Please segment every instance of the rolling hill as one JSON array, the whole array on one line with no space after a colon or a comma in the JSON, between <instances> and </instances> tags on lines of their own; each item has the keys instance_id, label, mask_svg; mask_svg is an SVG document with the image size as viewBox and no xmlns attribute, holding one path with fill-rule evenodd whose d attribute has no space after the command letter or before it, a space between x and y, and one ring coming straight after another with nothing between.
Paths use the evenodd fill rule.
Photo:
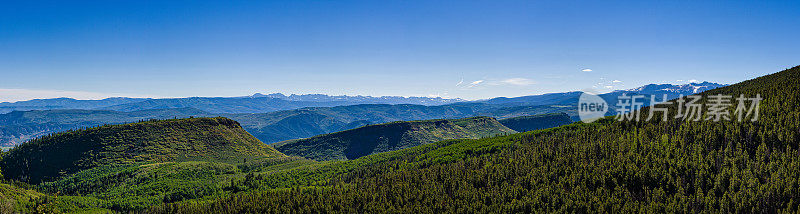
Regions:
<instances>
[{"instance_id":1,"label":"rolling hill","mask_svg":"<svg viewBox=\"0 0 800 214\"><path fill-rule=\"evenodd\" d=\"M372 104L346 106L306 108L266 113L228 114L213 114L193 108L175 108L134 111L128 112L104 110L50 110L18 111L0 115L0 146L12 146L43 135L74 129L110 124L119 124L151 119L161 119L222 116L236 120L249 132L265 143L272 143L292 139L303 138L360 127L364 125L409 120L450 119L477 116L487 116L502 118L568 111L575 111L567 107L533 106L504 107L478 103L460 103L439 106Z\"/></svg>"},{"instance_id":2,"label":"rolling hill","mask_svg":"<svg viewBox=\"0 0 800 214\"><path fill-rule=\"evenodd\" d=\"M253 137L241 128L237 122L226 118L190 118L188 119L154 120L122 125L109 125L53 134L41 137L20 145L8 151L0 162L3 174L7 179L20 180L34 184L55 179L63 175L99 166L140 163L199 160L238 161L248 158L275 157L283 157L284 155Z\"/></svg>"},{"instance_id":3,"label":"rolling hill","mask_svg":"<svg viewBox=\"0 0 800 214\"><path fill-rule=\"evenodd\" d=\"M480 116L485 116L497 118L506 118L550 113L567 112L572 112L576 111L571 107L557 106L521 106L509 107L492 105L480 103L459 103L439 106L427 106L402 104L398 105L378 104L369 104L346 106L309 108L258 114L246 114L222 115L240 122L245 129L264 142L271 143L294 139L311 137L317 135L347 130L370 124L377 124L398 121L429 120L434 119L453 119Z\"/></svg>"},{"instance_id":4,"label":"rolling hill","mask_svg":"<svg viewBox=\"0 0 800 214\"><path fill-rule=\"evenodd\" d=\"M719 94L752 97L758 94L764 99L760 102L759 116L756 120L690 121L679 120L621 121L608 117L592 123L578 123L549 129L484 139L443 141L396 151L365 156L355 160L332 162L328 166L293 173L290 180L303 180L305 185L290 189L275 189L232 195L209 201L191 201L166 204L148 209L152 213L197 212L231 213L303 210L307 212L334 212L357 213L381 211L405 213L486 212L517 213L561 212L750 212L791 213L799 211L800 173L800 76L800 66L784 71L701 93L705 97ZM287 178L282 175L272 175L249 182L267 185ZM672 106L669 116L676 116L677 107ZM710 100L704 99L700 103L709 104Z\"/></svg>"},{"instance_id":5,"label":"rolling hill","mask_svg":"<svg viewBox=\"0 0 800 214\"><path fill-rule=\"evenodd\" d=\"M434 119L450 119L479 116L481 108L491 108L482 104L432 106L410 105L365 104L363 105L309 108L260 114L249 114L225 115L230 118L241 122L244 127L255 136L265 142L270 143L294 139L311 137L317 135L347 130L369 124L376 124L397 121L425 120Z\"/></svg>"},{"instance_id":6,"label":"rolling hill","mask_svg":"<svg viewBox=\"0 0 800 214\"><path fill-rule=\"evenodd\" d=\"M524 132L555 127L572 123L572 119L565 113L552 113L548 114L544 114L529 116L525 116L509 118L498 120L501 124L509 128L518 132Z\"/></svg>"},{"instance_id":7,"label":"rolling hill","mask_svg":"<svg viewBox=\"0 0 800 214\"><path fill-rule=\"evenodd\" d=\"M487 117L473 117L461 119L441 120L408 121L371 125L349 130L307 138L280 142L273 144L275 148L287 155L294 155L317 160L356 159L366 155L402 149L449 139L477 138L503 134L516 133L515 131L504 126L493 118Z\"/></svg>"}]
</instances>

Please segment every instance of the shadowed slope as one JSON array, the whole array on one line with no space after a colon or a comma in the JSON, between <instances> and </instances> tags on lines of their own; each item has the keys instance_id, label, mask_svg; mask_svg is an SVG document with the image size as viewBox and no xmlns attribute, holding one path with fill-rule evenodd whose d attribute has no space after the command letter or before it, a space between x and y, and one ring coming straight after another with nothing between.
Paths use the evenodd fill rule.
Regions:
<instances>
[{"instance_id":1,"label":"shadowed slope","mask_svg":"<svg viewBox=\"0 0 800 214\"><path fill-rule=\"evenodd\" d=\"M572 123L572 121L569 116L565 113L552 113L550 114L545 114L529 116L524 116L504 119L498 120L501 124L518 132L524 132L541 129L556 127Z\"/></svg>"},{"instance_id":2,"label":"shadowed slope","mask_svg":"<svg viewBox=\"0 0 800 214\"><path fill-rule=\"evenodd\" d=\"M365 155L402 149L448 139L477 138L516 132L499 123L494 118L486 117L474 117L470 118L449 120L435 120L400 122L372 125L345 131L302 139L281 142L274 144L278 150L290 155L296 155L317 160L346 159L355 159Z\"/></svg>"}]
</instances>

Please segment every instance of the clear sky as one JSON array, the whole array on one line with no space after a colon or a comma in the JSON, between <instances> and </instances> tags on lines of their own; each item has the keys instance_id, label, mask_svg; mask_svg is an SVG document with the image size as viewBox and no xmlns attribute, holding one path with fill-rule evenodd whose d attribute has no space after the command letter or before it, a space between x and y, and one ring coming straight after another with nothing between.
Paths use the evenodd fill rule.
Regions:
<instances>
[{"instance_id":1,"label":"clear sky","mask_svg":"<svg viewBox=\"0 0 800 214\"><path fill-rule=\"evenodd\" d=\"M0 102L49 97L101 98L108 96L184 97L191 96L239 96L257 93L321 93L335 95L384 95L457 97L475 99L503 96L517 96L587 89L609 90L634 87L650 83L684 83L691 80L733 83L782 70L800 63L800 1L532 1L103 1L78 3L62 1L4 1L0 7Z\"/></svg>"}]
</instances>

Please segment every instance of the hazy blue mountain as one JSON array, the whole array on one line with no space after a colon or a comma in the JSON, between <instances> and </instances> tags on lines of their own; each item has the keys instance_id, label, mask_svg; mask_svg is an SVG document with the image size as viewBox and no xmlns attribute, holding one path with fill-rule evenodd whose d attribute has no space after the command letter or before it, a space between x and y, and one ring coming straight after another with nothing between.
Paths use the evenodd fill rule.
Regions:
<instances>
[{"instance_id":1,"label":"hazy blue mountain","mask_svg":"<svg viewBox=\"0 0 800 214\"><path fill-rule=\"evenodd\" d=\"M260 113L301 108L306 107L321 107L345 105L349 103L342 101L326 102L304 101L294 101L282 99L266 97L191 97L189 98L178 98L152 99L139 102L104 107L99 109L105 110L126 111L136 111L152 109L183 108L194 108L213 113Z\"/></svg>"},{"instance_id":2,"label":"hazy blue mountain","mask_svg":"<svg viewBox=\"0 0 800 214\"><path fill-rule=\"evenodd\" d=\"M140 102L110 106L101 108L105 110L128 111L134 111L150 109L177 108L183 108L190 107L213 113L262 113L302 108L307 107L327 107L351 105L364 104L406 104L429 105L438 105L463 101L459 99L452 99L417 97L401 97L385 96L381 97L359 96L331 96L319 94L295 95L286 96L280 93L267 95L257 94L246 97L199 97L183 98L153 99Z\"/></svg>"},{"instance_id":3,"label":"hazy blue mountain","mask_svg":"<svg viewBox=\"0 0 800 214\"><path fill-rule=\"evenodd\" d=\"M429 105L441 105L467 101L460 99L448 99L437 97L414 97L392 96L381 96L377 97L369 96L350 96L344 95L334 96L322 94L308 94L302 95L292 94L288 96L280 93L266 94L268 95L257 93L249 97L266 97L294 101L334 102L348 102L354 104L406 104Z\"/></svg>"},{"instance_id":4,"label":"hazy blue mountain","mask_svg":"<svg viewBox=\"0 0 800 214\"><path fill-rule=\"evenodd\" d=\"M155 99L145 98L110 98L99 100L78 100L70 98L39 99L9 103L9 102L0 103L0 113L7 113L13 111L68 109L131 111L154 109L181 108L193 108L212 113L262 113L311 107L328 107L367 104L410 104L430 106L452 104L467 101L459 99L452 99L421 97L382 96L378 97L368 96L333 96L321 94L287 95L276 93L266 95L258 93L250 96L240 97L200 97ZM680 85L664 84L652 84L628 90L619 90L601 95L611 103L615 103L615 98L623 93L628 94L660 95L665 94L670 98L697 93L723 86L723 84L704 82ZM508 98L500 97L476 102L508 107L517 106L574 105L582 92L566 92Z\"/></svg>"},{"instance_id":5,"label":"hazy blue mountain","mask_svg":"<svg viewBox=\"0 0 800 214\"><path fill-rule=\"evenodd\" d=\"M480 102L492 104L519 105L528 105L532 104L539 105L550 105L563 104L567 103L572 104L577 103L577 99L583 93L578 91L573 92L553 93L538 95L534 95L518 97L509 98L505 97L498 97L483 101L477 101Z\"/></svg>"},{"instance_id":6,"label":"hazy blue mountain","mask_svg":"<svg viewBox=\"0 0 800 214\"><path fill-rule=\"evenodd\" d=\"M460 99L452 99L420 97L383 96L379 97L365 96L332 96L320 94L292 95L287 96L279 93L265 95L258 93L251 96L239 97L200 97L155 99L145 98L110 98L99 100L78 100L70 98L40 99L25 101L0 103L0 113L7 113L13 111L68 109L135 111L151 109L182 108L194 108L213 113L260 113L309 107L326 107L363 104L406 104L429 105L441 105L465 101Z\"/></svg>"},{"instance_id":7,"label":"hazy blue mountain","mask_svg":"<svg viewBox=\"0 0 800 214\"><path fill-rule=\"evenodd\" d=\"M116 105L127 104L147 100L150 98L134 98L117 97L113 98L108 98L100 100L78 100L71 98L36 99L32 100L15 102L4 102L0 103L0 113L7 113L15 110L19 111L36 110L67 109L92 109Z\"/></svg>"}]
</instances>

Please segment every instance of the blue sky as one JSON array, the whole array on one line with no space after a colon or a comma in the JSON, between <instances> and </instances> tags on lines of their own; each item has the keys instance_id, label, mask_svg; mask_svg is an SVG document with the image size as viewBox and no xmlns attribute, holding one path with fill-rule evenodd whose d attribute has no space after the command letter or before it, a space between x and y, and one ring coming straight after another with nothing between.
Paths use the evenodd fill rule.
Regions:
<instances>
[{"instance_id":1,"label":"blue sky","mask_svg":"<svg viewBox=\"0 0 800 214\"><path fill-rule=\"evenodd\" d=\"M587 89L608 90L634 87L650 83L684 83L691 80L733 83L782 70L800 63L800 3L788 1L651 1L263 1L121 1L71 2L20 1L3 3L0 7L0 102L37 98L65 96L80 98L100 98L110 96L184 97L191 96L239 96L257 93L312 93L359 95L436 96L471 99L505 96L517 96Z\"/></svg>"}]
</instances>

